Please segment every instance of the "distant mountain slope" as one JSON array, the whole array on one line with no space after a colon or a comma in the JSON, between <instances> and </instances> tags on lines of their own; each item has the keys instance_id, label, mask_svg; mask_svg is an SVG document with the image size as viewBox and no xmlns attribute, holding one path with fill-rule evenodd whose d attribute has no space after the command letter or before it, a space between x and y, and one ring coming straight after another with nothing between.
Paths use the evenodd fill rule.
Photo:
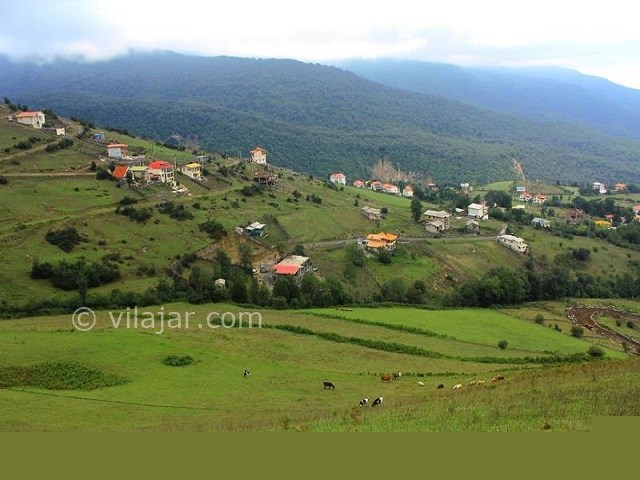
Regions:
<instances>
[{"instance_id":1,"label":"distant mountain slope","mask_svg":"<svg viewBox=\"0 0 640 480\"><path fill-rule=\"evenodd\" d=\"M511 158L518 157L530 177L548 180L608 181L621 180L640 183L640 143L616 138L566 124L537 123L486 111L454 101L384 86L338 68L287 60L244 59L228 57L194 57L165 52L149 54L134 54L108 61L92 63L61 61L45 65L0 61L0 95L32 107L53 109L63 115L81 117L103 125L124 128L137 135L166 140L173 134L198 135L207 149L230 155L247 154L257 143L268 149L271 162L316 175L325 175L338 168L351 177L368 175L374 162L386 157L402 170L432 175L436 181L469 181L484 182L511 177Z\"/></svg>"},{"instance_id":2,"label":"distant mountain slope","mask_svg":"<svg viewBox=\"0 0 640 480\"><path fill-rule=\"evenodd\" d=\"M339 63L339 66L370 80L394 87L455 100L498 112L513 114L535 120L580 123L597 129L605 133L640 139L640 91L618 85L601 78L584 75L572 70L554 67L504 68L477 68L411 61L387 60L358 60Z\"/></svg>"}]
</instances>

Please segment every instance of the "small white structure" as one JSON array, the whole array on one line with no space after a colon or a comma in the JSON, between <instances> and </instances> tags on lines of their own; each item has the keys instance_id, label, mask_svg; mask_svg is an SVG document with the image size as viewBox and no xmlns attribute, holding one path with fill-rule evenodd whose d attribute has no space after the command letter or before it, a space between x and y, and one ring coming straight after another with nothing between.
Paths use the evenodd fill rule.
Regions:
<instances>
[{"instance_id":1,"label":"small white structure","mask_svg":"<svg viewBox=\"0 0 640 480\"><path fill-rule=\"evenodd\" d=\"M511 235L505 234L497 237L499 243L506 246L510 249L519 253L527 253L530 251L530 247L525 243L524 239Z\"/></svg>"},{"instance_id":2,"label":"small white structure","mask_svg":"<svg viewBox=\"0 0 640 480\"><path fill-rule=\"evenodd\" d=\"M414 190L412 186L410 185L405 185L402 191L402 196L405 197L413 197L414 195Z\"/></svg>"},{"instance_id":3,"label":"small white structure","mask_svg":"<svg viewBox=\"0 0 640 480\"><path fill-rule=\"evenodd\" d=\"M330 182L337 184L346 185L346 176L342 173L331 173L329 177Z\"/></svg>"},{"instance_id":4,"label":"small white structure","mask_svg":"<svg viewBox=\"0 0 640 480\"><path fill-rule=\"evenodd\" d=\"M24 112L20 112L15 115L15 118L18 123L31 126L34 128L39 129L43 127L45 122L45 116L43 112L39 111L26 111Z\"/></svg>"},{"instance_id":5,"label":"small white structure","mask_svg":"<svg viewBox=\"0 0 640 480\"><path fill-rule=\"evenodd\" d=\"M366 187L365 182L360 179L358 179L353 182L353 186L357 188L364 188Z\"/></svg>"},{"instance_id":6,"label":"small white structure","mask_svg":"<svg viewBox=\"0 0 640 480\"><path fill-rule=\"evenodd\" d=\"M107 156L110 158L119 159L123 159L124 155L124 151L127 149L128 145L124 144L108 144L107 147Z\"/></svg>"},{"instance_id":7,"label":"small white structure","mask_svg":"<svg viewBox=\"0 0 640 480\"><path fill-rule=\"evenodd\" d=\"M548 219L544 219L539 217L536 217L532 219L531 224L533 227L545 228L549 228L551 227L551 223Z\"/></svg>"},{"instance_id":8,"label":"small white structure","mask_svg":"<svg viewBox=\"0 0 640 480\"><path fill-rule=\"evenodd\" d=\"M263 165L267 165L267 151L258 145L257 147L250 151L252 156L250 162L254 164Z\"/></svg>"},{"instance_id":9,"label":"small white structure","mask_svg":"<svg viewBox=\"0 0 640 480\"><path fill-rule=\"evenodd\" d=\"M367 206L365 206L361 208L363 215L370 220L374 220L375 221L381 220L382 217L381 210L379 209Z\"/></svg>"},{"instance_id":10,"label":"small white structure","mask_svg":"<svg viewBox=\"0 0 640 480\"><path fill-rule=\"evenodd\" d=\"M604 183L598 182L593 182L592 186L593 190L598 190L598 193L601 194L606 194L607 192L606 186Z\"/></svg>"},{"instance_id":11,"label":"small white structure","mask_svg":"<svg viewBox=\"0 0 640 480\"><path fill-rule=\"evenodd\" d=\"M467 208L467 215L469 218L473 218L481 220L488 220L488 208L485 204L470 203Z\"/></svg>"},{"instance_id":12,"label":"small white structure","mask_svg":"<svg viewBox=\"0 0 640 480\"><path fill-rule=\"evenodd\" d=\"M214 281L214 286L217 288L222 288L226 287L226 280L222 278L219 278Z\"/></svg>"}]
</instances>

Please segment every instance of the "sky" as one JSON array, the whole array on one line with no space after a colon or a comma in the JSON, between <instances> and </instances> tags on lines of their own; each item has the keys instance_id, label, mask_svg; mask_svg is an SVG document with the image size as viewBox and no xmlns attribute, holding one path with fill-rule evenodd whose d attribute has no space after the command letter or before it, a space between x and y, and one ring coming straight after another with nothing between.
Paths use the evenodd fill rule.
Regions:
<instances>
[{"instance_id":1,"label":"sky","mask_svg":"<svg viewBox=\"0 0 640 480\"><path fill-rule=\"evenodd\" d=\"M57 58L107 59L133 51L169 50L181 53L211 56L225 55L254 58L289 58L306 62L325 63L357 58L394 58L472 66L497 66L510 67L554 65L605 78L622 85L640 90L640 32L633 2L626 0L591 1L555 0L481 0L416 0L356 1L226 0L157 2L130 0L1 0L0 8L0 53L15 59L47 61Z\"/></svg>"}]
</instances>

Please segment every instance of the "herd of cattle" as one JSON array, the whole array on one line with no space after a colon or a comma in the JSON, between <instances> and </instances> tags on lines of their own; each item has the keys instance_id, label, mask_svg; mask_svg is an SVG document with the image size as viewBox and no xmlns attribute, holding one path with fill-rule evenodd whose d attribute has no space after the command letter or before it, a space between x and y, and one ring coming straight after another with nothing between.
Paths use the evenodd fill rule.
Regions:
<instances>
[{"instance_id":1,"label":"herd of cattle","mask_svg":"<svg viewBox=\"0 0 640 480\"><path fill-rule=\"evenodd\" d=\"M380 376L382 381L386 383L401 378L403 374L400 372L396 372L392 373L382 373ZM471 386L478 386L486 384L485 380L471 380L468 385ZM370 406L374 407L380 405L383 401L383 397L380 396L374 399ZM504 381L505 377L502 375L497 375L492 378L491 382L494 383ZM335 385L329 381L324 381L323 383L324 389L335 389ZM369 403L369 398L362 398L359 402L359 406L362 407ZM452 390L458 390L462 388L462 384L458 383L453 386ZM436 386L436 389L444 389L445 385L441 383ZM418 385L424 386L424 382L418 380Z\"/></svg>"}]
</instances>

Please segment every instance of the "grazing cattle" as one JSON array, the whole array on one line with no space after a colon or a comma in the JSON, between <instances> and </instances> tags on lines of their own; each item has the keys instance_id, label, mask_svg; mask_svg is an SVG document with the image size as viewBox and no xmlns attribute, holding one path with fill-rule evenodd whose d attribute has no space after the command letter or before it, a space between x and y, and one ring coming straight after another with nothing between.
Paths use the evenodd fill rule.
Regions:
<instances>
[{"instance_id":1,"label":"grazing cattle","mask_svg":"<svg viewBox=\"0 0 640 480\"><path fill-rule=\"evenodd\" d=\"M424 383L422 381L418 381L418 385L423 386L424 386Z\"/></svg>"},{"instance_id":2,"label":"grazing cattle","mask_svg":"<svg viewBox=\"0 0 640 480\"><path fill-rule=\"evenodd\" d=\"M485 381L483 380L478 380L477 383L479 385L484 385L485 383Z\"/></svg>"},{"instance_id":3,"label":"grazing cattle","mask_svg":"<svg viewBox=\"0 0 640 480\"><path fill-rule=\"evenodd\" d=\"M454 384L453 390L457 390L462 388L462 384L456 384L455 386Z\"/></svg>"},{"instance_id":4,"label":"grazing cattle","mask_svg":"<svg viewBox=\"0 0 640 480\"><path fill-rule=\"evenodd\" d=\"M391 374L381 374L381 380L384 382L388 382L392 381L393 377Z\"/></svg>"},{"instance_id":5,"label":"grazing cattle","mask_svg":"<svg viewBox=\"0 0 640 480\"><path fill-rule=\"evenodd\" d=\"M368 402L368 398L364 398L359 401L359 406L361 407L367 404Z\"/></svg>"},{"instance_id":6,"label":"grazing cattle","mask_svg":"<svg viewBox=\"0 0 640 480\"><path fill-rule=\"evenodd\" d=\"M492 382L503 381L505 380L505 377L502 375L498 375L492 378Z\"/></svg>"},{"instance_id":7,"label":"grazing cattle","mask_svg":"<svg viewBox=\"0 0 640 480\"><path fill-rule=\"evenodd\" d=\"M324 389L335 389L335 385L332 382L326 381L323 382Z\"/></svg>"},{"instance_id":8,"label":"grazing cattle","mask_svg":"<svg viewBox=\"0 0 640 480\"><path fill-rule=\"evenodd\" d=\"M478 382L474 380L474 381L469 382L469 386L475 386L477 383Z\"/></svg>"},{"instance_id":9,"label":"grazing cattle","mask_svg":"<svg viewBox=\"0 0 640 480\"><path fill-rule=\"evenodd\" d=\"M243 374L246 379L250 374L250 373L248 369L245 369Z\"/></svg>"},{"instance_id":10,"label":"grazing cattle","mask_svg":"<svg viewBox=\"0 0 640 480\"><path fill-rule=\"evenodd\" d=\"M393 379L399 379L402 375L402 373L400 372L395 372L391 375L393 375Z\"/></svg>"},{"instance_id":11,"label":"grazing cattle","mask_svg":"<svg viewBox=\"0 0 640 480\"><path fill-rule=\"evenodd\" d=\"M441 383L442 384L438 384L437 388L436 386L437 389L441 389L445 388L445 385Z\"/></svg>"},{"instance_id":12,"label":"grazing cattle","mask_svg":"<svg viewBox=\"0 0 640 480\"><path fill-rule=\"evenodd\" d=\"M381 405L382 401L383 401L383 397L377 397L372 403L372 407L374 407L380 405Z\"/></svg>"}]
</instances>

